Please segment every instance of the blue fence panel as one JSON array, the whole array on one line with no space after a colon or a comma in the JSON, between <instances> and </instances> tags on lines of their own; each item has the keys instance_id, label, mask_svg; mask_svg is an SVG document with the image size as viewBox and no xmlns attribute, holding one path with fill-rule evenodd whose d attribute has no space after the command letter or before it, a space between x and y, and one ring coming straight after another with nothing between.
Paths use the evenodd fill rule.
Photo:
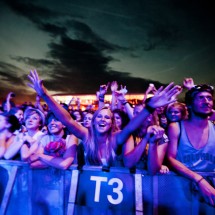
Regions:
<instances>
[{"instance_id":1,"label":"blue fence panel","mask_svg":"<svg viewBox=\"0 0 215 215\"><path fill-rule=\"evenodd\" d=\"M134 179L134 175L126 173L109 172L95 171L82 171L79 175L78 190L77 194L76 203L75 214L120 214L134 214L135 210L135 196Z\"/></svg>"},{"instance_id":2,"label":"blue fence panel","mask_svg":"<svg viewBox=\"0 0 215 215\"><path fill-rule=\"evenodd\" d=\"M144 171L137 170L135 174L131 174L129 170L125 168L112 168L108 171L103 171L101 167L85 167L81 170L77 170L77 166L71 166L70 169L64 171L53 168L31 170L27 163L15 161L8 161L0 160L0 205L1 203L0 215L42 215L47 214L52 215L70 215L91 214L118 215L125 214L164 215L179 215L183 214L194 215L215 215L215 208L204 202L198 191L198 187L191 181L174 173L163 175L150 176ZM215 173L200 173L214 186L215 178Z\"/></svg>"}]
</instances>

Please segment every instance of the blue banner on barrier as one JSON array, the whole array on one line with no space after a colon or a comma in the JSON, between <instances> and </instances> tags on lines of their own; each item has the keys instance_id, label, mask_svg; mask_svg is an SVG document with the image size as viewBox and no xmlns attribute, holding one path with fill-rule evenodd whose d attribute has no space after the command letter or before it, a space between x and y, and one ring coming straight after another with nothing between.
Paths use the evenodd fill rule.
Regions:
<instances>
[{"instance_id":1,"label":"blue banner on barrier","mask_svg":"<svg viewBox=\"0 0 215 215\"><path fill-rule=\"evenodd\" d=\"M134 180L134 176L130 174L117 173L92 171L88 172L89 171L84 171L80 173L79 178L78 188L76 202L77 205L83 205L83 206L99 208L104 209L118 210L123 211L130 212L135 210L135 197Z\"/></svg>"}]
</instances>

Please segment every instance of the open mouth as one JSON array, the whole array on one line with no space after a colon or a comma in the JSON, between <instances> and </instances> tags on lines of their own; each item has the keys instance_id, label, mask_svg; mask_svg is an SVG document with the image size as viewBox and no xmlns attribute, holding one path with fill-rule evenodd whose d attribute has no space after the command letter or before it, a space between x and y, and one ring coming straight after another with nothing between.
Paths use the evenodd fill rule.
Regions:
<instances>
[{"instance_id":1,"label":"open mouth","mask_svg":"<svg viewBox=\"0 0 215 215\"><path fill-rule=\"evenodd\" d=\"M99 127L103 127L102 128L106 126L106 124L105 123L101 123L100 122Z\"/></svg>"},{"instance_id":2,"label":"open mouth","mask_svg":"<svg viewBox=\"0 0 215 215\"><path fill-rule=\"evenodd\" d=\"M52 130L58 128L55 126L50 126L49 128Z\"/></svg>"}]
</instances>

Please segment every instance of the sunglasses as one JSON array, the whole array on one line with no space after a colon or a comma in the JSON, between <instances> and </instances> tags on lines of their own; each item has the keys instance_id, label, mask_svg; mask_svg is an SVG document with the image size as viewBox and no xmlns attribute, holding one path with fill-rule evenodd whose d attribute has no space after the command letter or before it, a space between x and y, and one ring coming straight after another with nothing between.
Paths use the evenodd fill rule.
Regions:
<instances>
[{"instance_id":1,"label":"sunglasses","mask_svg":"<svg viewBox=\"0 0 215 215\"><path fill-rule=\"evenodd\" d=\"M202 85L195 85L195 86L191 88L191 90L195 90L204 91L205 90L206 91L210 91L210 92L214 90L214 87L210 85L204 84L200 84Z\"/></svg>"}]
</instances>

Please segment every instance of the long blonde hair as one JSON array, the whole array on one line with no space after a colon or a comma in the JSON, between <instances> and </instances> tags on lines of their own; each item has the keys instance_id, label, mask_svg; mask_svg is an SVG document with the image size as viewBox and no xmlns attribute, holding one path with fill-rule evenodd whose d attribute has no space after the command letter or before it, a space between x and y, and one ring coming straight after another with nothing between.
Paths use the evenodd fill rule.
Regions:
<instances>
[{"instance_id":1,"label":"long blonde hair","mask_svg":"<svg viewBox=\"0 0 215 215\"><path fill-rule=\"evenodd\" d=\"M112 125L110 129L108 131L108 136L106 142L106 147L107 156L106 158L108 162L111 162L112 149L111 139L114 129L114 119L113 114L109 108L104 106L96 111L93 115L90 128L89 129L88 138L85 143L86 161L88 163L91 165L102 165L101 158L99 152L99 144L98 139L96 134L95 123L94 123L96 118L100 112L102 110L106 109L110 111L110 113L112 121Z\"/></svg>"}]
</instances>

